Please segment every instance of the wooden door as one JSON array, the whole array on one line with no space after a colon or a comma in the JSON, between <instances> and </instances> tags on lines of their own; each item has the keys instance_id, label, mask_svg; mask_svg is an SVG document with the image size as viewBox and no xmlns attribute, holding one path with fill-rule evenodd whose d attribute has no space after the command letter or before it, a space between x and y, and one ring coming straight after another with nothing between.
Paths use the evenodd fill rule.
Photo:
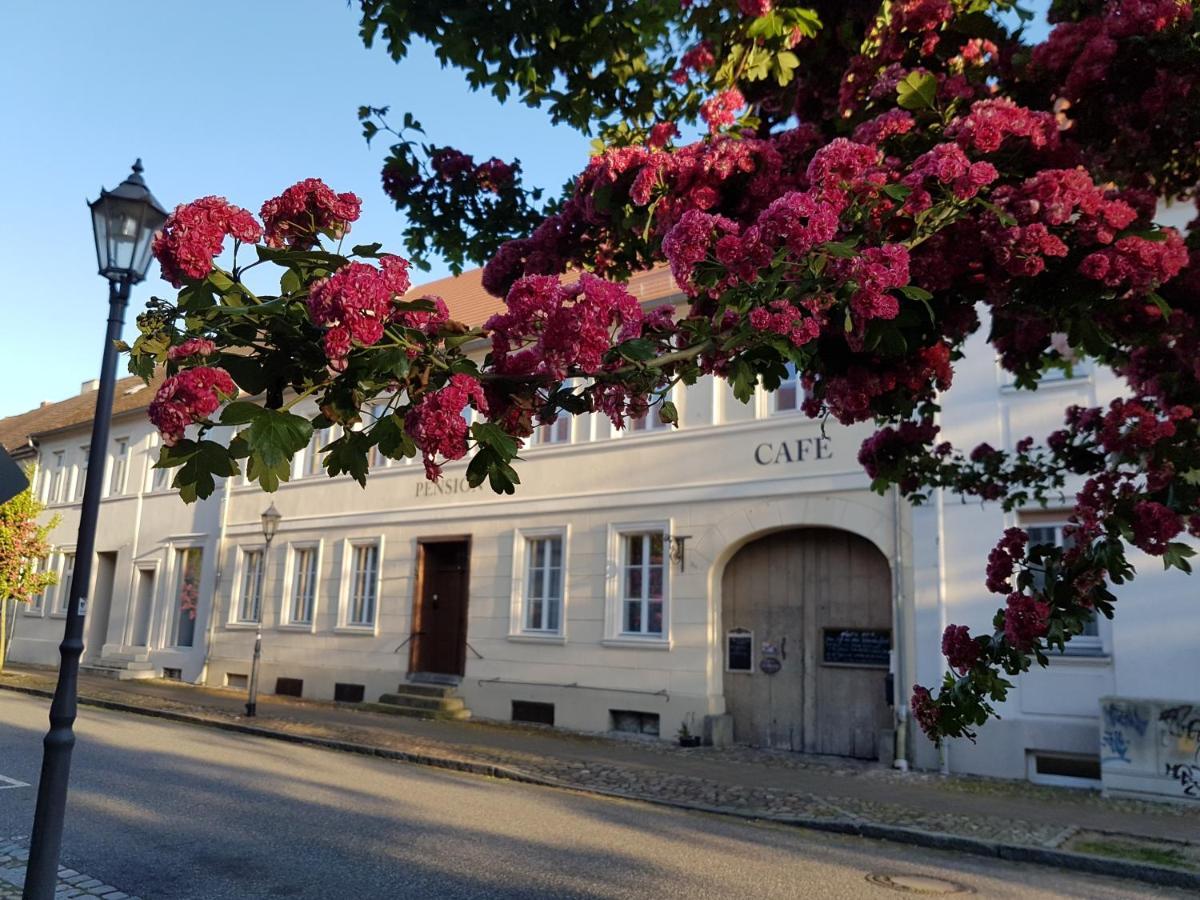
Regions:
<instances>
[{"instance_id":1,"label":"wooden door","mask_svg":"<svg viewBox=\"0 0 1200 900\"><path fill-rule=\"evenodd\" d=\"M876 758L880 732L892 723L884 692L891 624L890 573L886 559L871 543L851 533L827 529L798 529L765 536L739 550L726 568L722 582L722 641L726 643L725 698L734 720L735 739L754 745L863 758ZM752 652L748 665L743 654L730 672L729 635L744 641L749 634Z\"/></svg>"},{"instance_id":2,"label":"wooden door","mask_svg":"<svg viewBox=\"0 0 1200 900\"><path fill-rule=\"evenodd\" d=\"M468 586L469 543L466 539L420 541L418 552L418 571L410 672L461 675L465 673Z\"/></svg>"}]
</instances>

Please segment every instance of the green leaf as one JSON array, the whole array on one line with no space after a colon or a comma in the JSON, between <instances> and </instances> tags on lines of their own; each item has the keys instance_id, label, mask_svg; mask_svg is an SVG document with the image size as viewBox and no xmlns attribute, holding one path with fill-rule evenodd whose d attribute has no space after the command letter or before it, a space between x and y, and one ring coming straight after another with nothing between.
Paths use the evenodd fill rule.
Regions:
<instances>
[{"instance_id":1,"label":"green leaf","mask_svg":"<svg viewBox=\"0 0 1200 900\"><path fill-rule=\"evenodd\" d=\"M854 246L851 243L830 241L825 243L820 246L821 250L830 256L838 258L855 258L858 254Z\"/></svg>"},{"instance_id":2,"label":"green leaf","mask_svg":"<svg viewBox=\"0 0 1200 900\"><path fill-rule=\"evenodd\" d=\"M679 424L678 411L676 405L670 401L663 401L661 405L658 413L660 421L666 424Z\"/></svg>"},{"instance_id":3,"label":"green leaf","mask_svg":"<svg viewBox=\"0 0 1200 900\"><path fill-rule=\"evenodd\" d=\"M912 285L908 285L897 288L902 294L910 299L922 301L927 301L933 298L933 294L926 290L918 286Z\"/></svg>"},{"instance_id":4,"label":"green leaf","mask_svg":"<svg viewBox=\"0 0 1200 900\"><path fill-rule=\"evenodd\" d=\"M913 71L897 84L897 102L900 107L907 110L918 110L932 107L936 98L937 80L932 74Z\"/></svg>"},{"instance_id":5,"label":"green leaf","mask_svg":"<svg viewBox=\"0 0 1200 900\"><path fill-rule=\"evenodd\" d=\"M882 188L882 192L889 197L898 201L903 201L913 192L911 187L897 183L887 185Z\"/></svg>"},{"instance_id":6,"label":"green leaf","mask_svg":"<svg viewBox=\"0 0 1200 900\"><path fill-rule=\"evenodd\" d=\"M289 479L293 455L306 447L313 433L313 427L306 418L280 410L265 410L255 417L250 427L241 433L247 441L250 451L248 473L252 480L257 480L265 491L272 492L277 488L279 481Z\"/></svg>"},{"instance_id":7,"label":"green leaf","mask_svg":"<svg viewBox=\"0 0 1200 900\"><path fill-rule=\"evenodd\" d=\"M302 287L301 277L294 270L288 269L281 278L280 284L282 293L287 294L294 294L299 292Z\"/></svg>"},{"instance_id":8,"label":"green leaf","mask_svg":"<svg viewBox=\"0 0 1200 900\"><path fill-rule=\"evenodd\" d=\"M238 354L222 353L219 357L219 365L227 371L239 387L248 394L256 395L265 391L269 382L267 371L259 359Z\"/></svg>"},{"instance_id":9,"label":"green leaf","mask_svg":"<svg viewBox=\"0 0 1200 900\"><path fill-rule=\"evenodd\" d=\"M174 483L179 489L181 498L188 503L209 497L215 491L215 477L229 477L240 472L240 468L226 447L214 441L205 440L192 444L187 451L187 458L174 479ZM160 464L165 460L160 455Z\"/></svg>"},{"instance_id":10,"label":"green leaf","mask_svg":"<svg viewBox=\"0 0 1200 900\"><path fill-rule=\"evenodd\" d=\"M227 425L239 425L251 423L259 414L263 412L263 408L251 401L239 400L227 404L222 411L220 417L220 423Z\"/></svg>"}]
</instances>

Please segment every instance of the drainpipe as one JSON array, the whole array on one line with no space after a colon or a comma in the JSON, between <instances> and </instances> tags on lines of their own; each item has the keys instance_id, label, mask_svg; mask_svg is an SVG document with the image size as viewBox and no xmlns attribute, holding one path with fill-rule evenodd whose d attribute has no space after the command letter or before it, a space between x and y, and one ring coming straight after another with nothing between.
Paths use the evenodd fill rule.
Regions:
<instances>
[{"instance_id":1,"label":"drainpipe","mask_svg":"<svg viewBox=\"0 0 1200 900\"><path fill-rule=\"evenodd\" d=\"M906 700L901 700L906 666L904 619L902 608L904 598L903 583L903 561L901 528L902 516L901 498L898 486L893 486L893 537L892 586L893 632L896 651L893 655L892 664L895 742L893 767L901 771L908 771L909 763L907 756L908 705Z\"/></svg>"},{"instance_id":2,"label":"drainpipe","mask_svg":"<svg viewBox=\"0 0 1200 900\"><path fill-rule=\"evenodd\" d=\"M200 677L200 684L207 686L208 680L208 672L218 613L218 605L221 592L228 510L228 502L236 476L227 477L221 487L218 533L216 544L216 555L214 571L214 583L208 623L204 657Z\"/></svg>"},{"instance_id":3,"label":"drainpipe","mask_svg":"<svg viewBox=\"0 0 1200 900\"><path fill-rule=\"evenodd\" d=\"M946 591L945 528L944 490L939 487L936 492L938 572L937 600L938 604L938 636L944 634L947 626ZM946 740L938 742L939 763L940 773L944 776L950 775L949 746ZM940 655L940 683L944 683L946 675L949 671L949 664L945 657Z\"/></svg>"}]
</instances>

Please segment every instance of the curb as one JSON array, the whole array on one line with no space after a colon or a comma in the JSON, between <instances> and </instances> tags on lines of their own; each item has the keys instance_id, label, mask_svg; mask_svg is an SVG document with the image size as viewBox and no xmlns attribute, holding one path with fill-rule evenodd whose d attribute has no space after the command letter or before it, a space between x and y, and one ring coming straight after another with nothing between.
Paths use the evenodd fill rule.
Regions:
<instances>
[{"instance_id":1,"label":"curb","mask_svg":"<svg viewBox=\"0 0 1200 900\"><path fill-rule=\"evenodd\" d=\"M650 797L623 791L583 786L527 773L502 766L411 751L396 750L334 739L295 734L220 719L80 696L78 704L286 742L522 783L696 812L790 826L818 832L839 834L1084 872L1090 874L1130 879L1155 885L1200 891L1200 873L1034 846L1002 843L938 832L846 819L826 819L758 814L740 809ZM47 698L54 696L52 691L27 686L0 684L0 690Z\"/></svg>"}]
</instances>

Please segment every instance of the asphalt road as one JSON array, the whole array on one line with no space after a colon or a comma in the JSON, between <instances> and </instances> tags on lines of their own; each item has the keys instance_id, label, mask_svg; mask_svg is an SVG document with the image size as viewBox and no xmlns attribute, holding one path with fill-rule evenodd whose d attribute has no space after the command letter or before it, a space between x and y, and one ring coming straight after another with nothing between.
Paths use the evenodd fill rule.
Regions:
<instances>
[{"instance_id":1,"label":"asphalt road","mask_svg":"<svg viewBox=\"0 0 1200 900\"><path fill-rule=\"evenodd\" d=\"M951 880L986 898L1122 898L1184 895L1124 881L686 812L453 773L87 708L79 719L63 863L147 900L183 898L688 898L900 898L903 894L867 881L870 874L917 874ZM48 700L0 691L0 776L36 784ZM0 788L0 838L27 833L34 813L34 787Z\"/></svg>"}]
</instances>

